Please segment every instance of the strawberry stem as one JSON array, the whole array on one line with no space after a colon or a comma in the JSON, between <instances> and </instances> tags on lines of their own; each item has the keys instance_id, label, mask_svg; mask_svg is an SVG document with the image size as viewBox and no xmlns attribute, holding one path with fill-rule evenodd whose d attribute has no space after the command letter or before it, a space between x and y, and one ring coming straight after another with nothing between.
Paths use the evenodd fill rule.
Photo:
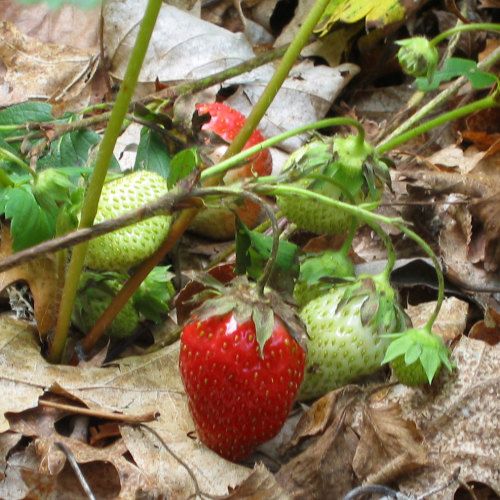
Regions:
<instances>
[{"instance_id":1,"label":"strawberry stem","mask_svg":"<svg viewBox=\"0 0 500 500\"><path fill-rule=\"evenodd\" d=\"M468 24L464 24L456 26L439 34L430 41L430 45L437 46L440 42L456 33L462 32L479 31L489 31L496 32L500 31L500 24L496 23L472 23Z\"/></svg>"},{"instance_id":2,"label":"strawberry stem","mask_svg":"<svg viewBox=\"0 0 500 500\"><path fill-rule=\"evenodd\" d=\"M410 140L431 130L432 129L463 117L480 110L499 106L498 99L498 88L494 94L479 100L455 109L449 112L443 114L389 140L380 145L375 148L376 153L383 154Z\"/></svg>"},{"instance_id":3,"label":"strawberry stem","mask_svg":"<svg viewBox=\"0 0 500 500\"><path fill-rule=\"evenodd\" d=\"M231 157L217 164L202 171L200 176L201 182L210 178L222 175L227 171L238 166L244 160L266 148L273 146L289 138L309 131L343 125L355 127L358 131L359 142L364 143L365 133L364 129L360 123L355 119L340 117L335 117L321 120L316 122L304 125L270 138Z\"/></svg>"},{"instance_id":4,"label":"strawberry stem","mask_svg":"<svg viewBox=\"0 0 500 500\"><path fill-rule=\"evenodd\" d=\"M6 172L2 169L0 169L0 186L5 187L11 187L16 186L14 182Z\"/></svg>"},{"instance_id":5,"label":"strawberry stem","mask_svg":"<svg viewBox=\"0 0 500 500\"><path fill-rule=\"evenodd\" d=\"M0 158L2 157L14 163L20 167L28 173L34 178L36 179L37 175L34 169L29 165L16 155L9 151L5 149L0 147Z\"/></svg>"},{"instance_id":6,"label":"strawberry stem","mask_svg":"<svg viewBox=\"0 0 500 500\"><path fill-rule=\"evenodd\" d=\"M429 245L417 234L406 226L404 222L401 218L390 218L364 209L359 206L354 206L302 188L288 185L279 186L254 184L253 189L257 192L268 195L294 195L300 197L312 199L339 209L344 211L368 224L386 224L394 226L418 244L431 259L434 265L438 283L438 294L435 309L424 327L430 331L436 319L442 304L444 297L444 279L440 263L437 257ZM394 265L390 263L394 258L394 253L388 255L388 265ZM388 248L392 247L392 243Z\"/></svg>"},{"instance_id":7,"label":"strawberry stem","mask_svg":"<svg viewBox=\"0 0 500 500\"><path fill-rule=\"evenodd\" d=\"M148 0L148 2L128 64L125 75L116 99L107 127L100 145L94 169L85 197L82 209L79 228L90 227L94 221L101 192L117 139L121 132L122 125L131 101L154 27L162 4L162 0ZM49 348L48 359L52 362L60 362L65 346L81 272L84 265L88 244L87 242L75 247L68 268L54 336Z\"/></svg>"}]
</instances>

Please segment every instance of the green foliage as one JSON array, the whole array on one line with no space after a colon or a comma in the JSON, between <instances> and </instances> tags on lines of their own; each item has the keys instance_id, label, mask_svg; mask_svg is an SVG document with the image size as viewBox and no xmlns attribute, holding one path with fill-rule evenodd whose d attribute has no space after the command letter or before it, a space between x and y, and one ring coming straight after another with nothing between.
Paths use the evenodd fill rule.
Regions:
<instances>
[{"instance_id":1,"label":"green foliage","mask_svg":"<svg viewBox=\"0 0 500 500\"><path fill-rule=\"evenodd\" d=\"M478 67L476 62L471 60L461 58L451 57L445 61L443 68L434 72L429 79L424 77L416 78L416 84L419 90L424 91L429 91L437 89L441 83L450 81L457 77L464 76L469 80L474 89L479 89L486 88L494 84L498 79L494 74L482 71Z\"/></svg>"},{"instance_id":2,"label":"green foliage","mask_svg":"<svg viewBox=\"0 0 500 500\"><path fill-rule=\"evenodd\" d=\"M237 218L236 245L236 265L235 269L238 274L246 274L254 279L258 279L261 275L266 264L270 257L273 244L273 237L251 230ZM299 249L296 245L285 240L280 240L273 274L271 278L272 287L278 290L292 290L294 278L298 276L299 271L298 256Z\"/></svg>"},{"instance_id":3,"label":"green foliage","mask_svg":"<svg viewBox=\"0 0 500 500\"><path fill-rule=\"evenodd\" d=\"M167 179L168 189L172 188L179 181L185 178L199 166L200 160L196 148L189 148L181 151L174 156L171 161L169 174Z\"/></svg>"},{"instance_id":4,"label":"green foliage","mask_svg":"<svg viewBox=\"0 0 500 500\"><path fill-rule=\"evenodd\" d=\"M134 170L146 170L155 172L168 180L171 171L170 158L165 144L157 133L146 127L143 127L140 136L140 141L138 146Z\"/></svg>"},{"instance_id":5,"label":"green foliage","mask_svg":"<svg viewBox=\"0 0 500 500\"><path fill-rule=\"evenodd\" d=\"M75 5L83 9L89 9L95 7L102 2L99 0L17 0L18 3L30 5L34 4L45 3L52 9L56 9L61 7L66 4Z\"/></svg>"}]
</instances>

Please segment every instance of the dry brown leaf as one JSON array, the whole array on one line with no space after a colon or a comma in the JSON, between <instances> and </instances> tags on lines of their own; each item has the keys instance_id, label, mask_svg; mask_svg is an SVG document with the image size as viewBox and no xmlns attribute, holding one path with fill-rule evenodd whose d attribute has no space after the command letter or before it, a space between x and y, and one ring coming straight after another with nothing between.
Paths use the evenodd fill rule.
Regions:
<instances>
[{"instance_id":1,"label":"dry brown leaf","mask_svg":"<svg viewBox=\"0 0 500 500\"><path fill-rule=\"evenodd\" d=\"M298 443L303 450L282 467L276 475L276 480L287 491L291 498L301 499L306 498L310 499L341 498L355 486L355 480L352 470L352 463L358 442L358 437L349 425L351 412L361 391L355 386L347 386L325 396L313 404L311 408L300 420L294 436L291 441L292 446ZM306 439L307 443L300 443Z\"/></svg>"},{"instance_id":2,"label":"dry brown leaf","mask_svg":"<svg viewBox=\"0 0 500 500\"><path fill-rule=\"evenodd\" d=\"M92 78L98 66L99 60L97 49L79 49L61 45L47 44L25 35L11 23L2 21L0 25L0 37L3 41L0 45L0 59L7 69L4 79L6 89L0 93L0 105L10 105L32 99L46 99L56 102L67 102L75 98L84 99L85 97L82 93Z\"/></svg>"},{"instance_id":3,"label":"dry brown leaf","mask_svg":"<svg viewBox=\"0 0 500 500\"><path fill-rule=\"evenodd\" d=\"M252 472L245 481L238 486L228 495L223 499L240 500L286 500L290 498L277 482L274 476L261 464L257 464L254 468Z\"/></svg>"},{"instance_id":4,"label":"dry brown leaf","mask_svg":"<svg viewBox=\"0 0 500 500\"><path fill-rule=\"evenodd\" d=\"M365 404L362 411L363 417L360 439L353 461L353 469L360 480L367 483L388 484L404 474L413 472L427 463L427 451L421 435L414 423L402 418L400 409L397 404L388 406L384 403L384 407L373 407Z\"/></svg>"},{"instance_id":5,"label":"dry brown leaf","mask_svg":"<svg viewBox=\"0 0 500 500\"><path fill-rule=\"evenodd\" d=\"M500 312L490 307L486 307L484 319L474 324L469 333L470 338L483 341L491 345L497 345L500 341Z\"/></svg>"},{"instance_id":6,"label":"dry brown leaf","mask_svg":"<svg viewBox=\"0 0 500 500\"><path fill-rule=\"evenodd\" d=\"M40 348L30 331L3 314L0 318L0 392L2 396L0 404L0 432L8 431L11 427L4 413L18 413L38 406L39 397L51 388L56 392L71 396L83 402L88 408L122 412L133 415L159 411L161 416L151 425L160 435L168 447L168 450L151 434L127 425L122 425L123 449L131 454L138 469L148 480L148 487L152 494L187 497L195 491L192 478L185 468L180 466L172 452L186 464L196 479L201 490L212 495L225 495L229 486L236 487L251 473L250 469L226 461L189 436L194 429L178 370L178 344L174 345L151 354L123 359L108 368L57 366L48 364L40 354ZM59 437L72 450L79 461L86 462L105 460L105 449L101 451L71 438ZM126 476L120 475L122 494L126 497L139 483L136 476L131 476L130 485ZM50 455L56 436L41 436L40 441ZM122 448L116 451L117 461L122 461L120 453Z\"/></svg>"},{"instance_id":7,"label":"dry brown leaf","mask_svg":"<svg viewBox=\"0 0 500 500\"><path fill-rule=\"evenodd\" d=\"M25 282L29 287L33 297L34 303L34 314L37 325L39 336L44 337L54 328L57 318L60 290L57 278L56 267L54 259L50 256L43 256L35 260L21 265L6 271L0 274L0 293L4 291L6 287L17 282ZM12 245L9 226L3 223L0 229L0 260L12 255Z\"/></svg>"},{"instance_id":8,"label":"dry brown leaf","mask_svg":"<svg viewBox=\"0 0 500 500\"><path fill-rule=\"evenodd\" d=\"M466 325L468 309L468 303L453 297L449 297L444 300L436 320L433 326L433 331L441 336L445 342L450 342L460 335L464 333ZM414 306L410 305L404 309L411 319L412 323L415 328L419 328L424 326L434 310L436 302L428 302L419 304Z\"/></svg>"},{"instance_id":9,"label":"dry brown leaf","mask_svg":"<svg viewBox=\"0 0 500 500\"><path fill-rule=\"evenodd\" d=\"M498 404L500 393L500 346L489 346L483 342L462 337L453 353L453 358L457 366L456 372L446 377L441 385L428 389L413 389L398 385L391 390L390 399L397 401L401 407L404 418L414 421L425 439L429 452L429 466L419 473L413 473L398 483L403 492L417 496L423 494L433 487L446 484L456 469L460 468L459 479L463 482L481 482L491 487L496 493L500 495L500 470L498 466L498 451L500 447L500 415ZM455 482L432 498L451 499L458 486Z\"/></svg>"}]
</instances>

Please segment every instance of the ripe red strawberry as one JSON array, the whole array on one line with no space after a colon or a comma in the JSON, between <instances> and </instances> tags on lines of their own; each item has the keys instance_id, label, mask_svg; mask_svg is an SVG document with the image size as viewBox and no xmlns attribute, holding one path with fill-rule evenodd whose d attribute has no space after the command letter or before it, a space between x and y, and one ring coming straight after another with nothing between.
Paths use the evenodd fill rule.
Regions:
<instances>
[{"instance_id":1,"label":"ripe red strawberry","mask_svg":"<svg viewBox=\"0 0 500 500\"><path fill-rule=\"evenodd\" d=\"M207 209L200 212L190 226L190 230L203 236L218 240L226 240L234 237L235 229L235 217L231 210L220 206L220 199L216 199L214 207L210 207L210 200L207 201ZM202 130L213 132L227 142L231 142L240 131L245 121L245 116L238 111L222 103L216 103L198 104L196 108L199 114L210 114L211 120L202 126ZM272 158L268 150L264 150L249 158L244 166L227 172L223 180L226 185L231 184L245 178L270 175L272 171ZM260 206L248 200L241 200L235 211L246 226L252 228L257 225L261 212ZM265 139L260 131L255 130L243 148L247 149L261 142Z\"/></svg>"},{"instance_id":2,"label":"ripe red strawberry","mask_svg":"<svg viewBox=\"0 0 500 500\"><path fill-rule=\"evenodd\" d=\"M281 317L262 302L243 278L236 278L227 296L217 299L208 299L182 331L179 363L181 375L188 398L189 406L200 440L223 457L233 461L240 461L248 456L260 444L270 439L278 433L285 421L303 379L306 353L290 333L294 319L285 326L284 318L290 317L287 312ZM268 300L276 305L275 297Z\"/></svg>"}]
</instances>

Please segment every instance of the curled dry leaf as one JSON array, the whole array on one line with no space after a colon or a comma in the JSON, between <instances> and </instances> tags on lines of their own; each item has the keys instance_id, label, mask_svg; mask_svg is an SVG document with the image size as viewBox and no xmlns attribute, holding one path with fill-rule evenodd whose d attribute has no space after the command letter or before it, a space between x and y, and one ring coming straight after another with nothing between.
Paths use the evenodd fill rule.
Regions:
<instances>
[{"instance_id":1,"label":"curled dry leaf","mask_svg":"<svg viewBox=\"0 0 500 500\"><path fill-rule=\"evenodd\" d=\"M477 340L481 340L491 345L497 345L500 341L500 312L491 307L486 307L484 319L474 324L469 333L469 337Z\"/></svg>"},{"instance_id":2,"label":"curled dry leaf","mask_svg":"<svg viewBox=\"0 0 500 500\"><path fill-rule=\"evenodd\" d=\"M17 282L23 282L27 284L33 296L34 304L34 314L39 334L41 337L45 337L49 331L53 329L56 323L59 300L59 289L57 279L55 260L50 256L43 256L33 261L26 263L11 269L0 274L0 293L4 291L6 287ZM0 230L0 260L12 255L12 247L9 226L3 223Z\"/></svg>"}]
</instances>

